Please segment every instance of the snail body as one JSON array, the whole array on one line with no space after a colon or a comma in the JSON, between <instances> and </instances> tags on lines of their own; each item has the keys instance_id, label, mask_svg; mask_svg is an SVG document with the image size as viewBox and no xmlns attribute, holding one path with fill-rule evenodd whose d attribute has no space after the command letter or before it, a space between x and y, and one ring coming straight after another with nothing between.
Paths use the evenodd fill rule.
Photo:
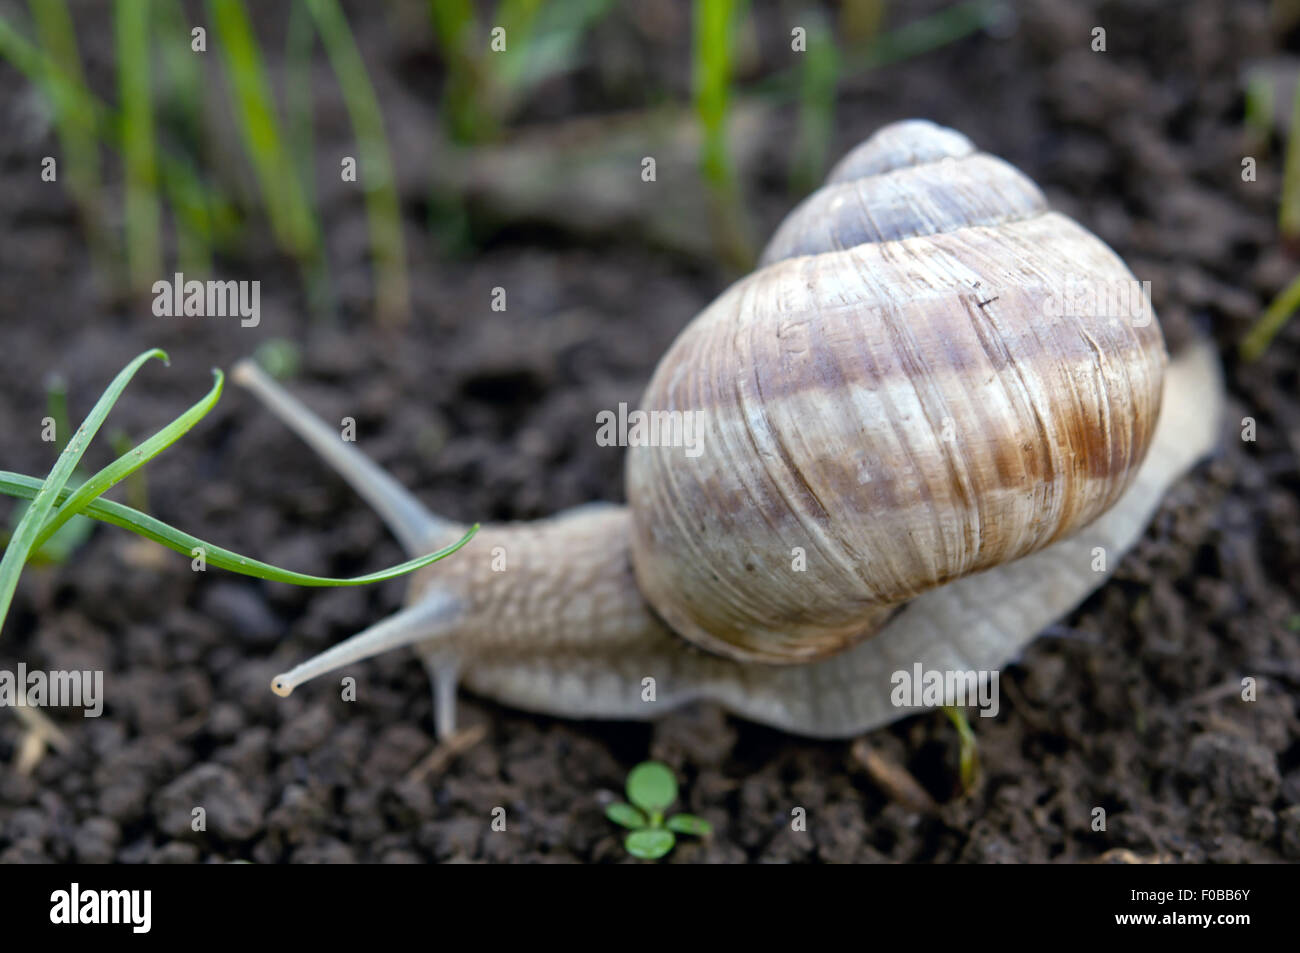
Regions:
<instances>
[{"instance_id":1,"label":"snail body","mask_svg":"<svg viewBox=\"0 0 1300 953\"><path fill-rule=\"evenodd\" d=\"M626 458L627 507L595 503L540 522L485 527L456 557L420 572L403 611L275 679L276 692L391 647L413 645L433 675L439 734L453 731L456 683L518 707L570 716L646 718L699 698L799 734L850 735L908 713L890 703L889 674L919 662L936 669L994 669L1106 578L1094 569L1097 546L1109 554L1109 568L1135 542L1167 486L1213 444L1219 394L1216 365L1206 347L1195 348L1168 369L1163 339L1145 295L1123 316L1060 307L1065 277L1100 287L1136 285L1131 272L1099 239L1049 206L1031 180L952 130L913 120L885 127L852 152L779 227L755 272L733 285L683 330L658 365L640 406L651 412L694 413L702 423L701 451L634 445ZM235 372L367 497L413 554L444 543L457 533L247 363Z\"/></svg>"}]
</instances>

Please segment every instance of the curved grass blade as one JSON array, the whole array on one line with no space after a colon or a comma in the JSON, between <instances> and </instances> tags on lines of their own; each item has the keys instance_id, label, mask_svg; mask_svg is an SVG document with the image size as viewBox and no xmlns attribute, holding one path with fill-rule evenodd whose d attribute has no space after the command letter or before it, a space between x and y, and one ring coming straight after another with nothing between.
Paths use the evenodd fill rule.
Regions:
<instances>
[{"instance_id":1,"label":"curved grass blade","mask_svg":"<svg viewBox=\"0 0 1300 953\"><path fill-rule=\"evenodd\" d=\"M28 558L28 565L61 565L67 562L74 552L89 539L94 529L94 522L88 518L77 516L61 527L53 535L34 546ZM17 517L21 519L21 511L17 511Z\"/></svg>"},{"instance_id":2,"label":"curved grass blade","mask_svg":"<svg viewBox=\"0 0 1300 953\"><path fill-rule=\"evenodd\" d=\"M46 479L31 496L32 502L20 521L0 561L0 625L6 617L19 576L32 551L33 545L56 501L61 499L67 482L89 443L126 386L139 368L150 359L157 358L168 361L166 353L159 349L152 349L138 356L117 375L64 448Z\"/></svg>"},{"instance_id":3,"label":"curved grass blade","mask_svg":"<svg viewBox=\"0 0 1300 953\"><path fill-rule=\"evenodd\" d=\"M85 503L100 496L174 443L194 426L216 403L222 392L224 376L219 369L213 369L215 381L209 393L163 429L90 477L63 503L47 518L32 548L38 548L84 507Z\"/></svg>"},{"instance_id":4,"label":"curved grass blade","mask_svg":"<svg viewBox=\"0 0 1300 953\"><path fill-rule=\"evenodd\" d=\"M479 529L479 524L474 524L461 539L437 551L383 570L351 578L320 577L286 570L213 545L132 508L112 501L97 499L86 504L80 511L84 515L123 528L188 556L197 548L202 549L206 563L236 573L289 584L313 587L353 586L389 580L422 568L455 552L467 543ZM0 493L31 500L41 489L41 482L35 478L7 471L0 471ZM61 503L72 494L65 487L58 495Z\"/></svg>"}]
</instances>

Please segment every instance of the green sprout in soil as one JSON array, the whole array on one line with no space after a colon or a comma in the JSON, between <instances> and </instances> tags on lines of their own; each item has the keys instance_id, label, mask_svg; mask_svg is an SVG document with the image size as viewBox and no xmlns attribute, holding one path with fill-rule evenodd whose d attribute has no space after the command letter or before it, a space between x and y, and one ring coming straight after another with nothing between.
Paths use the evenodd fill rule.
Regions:
<instances>
[{"instance_id":1,"label":"green sprout in soil","mask_svg":"<svg viewBox=\"0 0 1300 953\"><path fill-rule=\"evenodd\" d=\"M1300 238L1300 80L1293 93L1291 123L1286 148L1281 198L1279 209L1278 227L1284 241L1293 242Z\"/></svg>"},{"instance_id":2,"label":"green sprout in soil","mask_svg":"<svg viewBox=\"0 0 1300 953\"><path fill-rule=\"evenodd\" d=\"M123 454L112 463L70 489L67 484L74 474L85 450L136 371L150 359L168 360L166 353L156 348L139 355L118 374L62 451L45 480L0 470L0 493L30 501L9 540L0 563L0 625L2 629L22 570L40 548L79 514L116 525L207 564L254 577L304 586L351 586L383 581L414 571L449 555L467 543L478 529L477 523L458 541L443 549L380 571L347 579L313 576L276 567L211 544L179 530L132 507L99 498L106 491L129 476L176 441L210 411L220 396L225 378L214 368L214 384L206 396L153 436Z\"/></svg>"},{"instance_id":3,"label":"green sprout in soil","mask_svg":"<svg viewBox=\"0 0 1300 953\"><path fill-rule=\"evenodd\" d=\"M664 813L677 799L677 785L671 770L662 762L646 761L633 768L626 781L626 791L630 803L618 802L608 805L605 813L610 820L630 830L624 841L625 848L633 856L644 859L659 859L674 848L677 833L705 837L712 835L711 824L697 816L683 813L675 814L665 820Z\"/></svg>"},{"instance_id":4,"label":"green sprout in soil","mask_svg":"<svg viewBox=\"0 0 1300 953\"><path fill-rule=\"evenodd\" d=\"M1300 80L1294 90L1290 132L1287 139L1281 199L1279 209L1278 226L1283 242L1293 247L1300 239ZM1243 359L1253 361L1262 356L1275 336L1285 325L1300 305L1300 277L1297 277L1276 296L1240 343L1239 350Z\"/></svg>"},{"instance_id":5,"label":"green sprout in soil","mask_svg":"<svg viewBox=\"0 0 1300 953\"><path fill-rule=\"evenodd\" d=\"M747 6L742 0L696 0L693 9L693 51L692 74L694 108L703 132L700 160L702 174L708 190L715 240L720 253L728 265L738 271L748 270L756 257L741 199L738 176L727 142L727 124L730 111L733 56Z\"/></svg>"},{"instance_id":6,"label":"green sprout in soil","mask_svg":"<svg viewBox=\"0 0 1300 953\"><path fill-rule=\"evenodd\" d=\"M1243 359L1250 361L1257 360L1266 351L1273 339L1300 306L1300 277L1297 277L1276 296L1240 343L1240 353Z\"/></svg>"},{"instance_id":7,"label":"green sprout in soil","mask_svg":"<svg viewBox=\"0 0 1300 953\"><path fill-rule=\"evenodd\" d=\"M978 744L970 724L961 708L954 706L944 706L943 710L958 732L960 746L959 763L960 777L963 794L969 794L974 788L977 782L979 769Z\"/></svg>"},{"instance_id":8,"label":"green sprout in soil","mask_svg":"<svg viewBox=\"0 0 1300 953\"><path fill-rule=\"evenodd\" d=\"M114 15L119 98L121 103L125 204L124 208L125 244L130 286L137 291L148 289L157 275L163 272L161 228L161 205L159 199L151 73L149 5L117 0Z\"/></svg>"}]
</instances>

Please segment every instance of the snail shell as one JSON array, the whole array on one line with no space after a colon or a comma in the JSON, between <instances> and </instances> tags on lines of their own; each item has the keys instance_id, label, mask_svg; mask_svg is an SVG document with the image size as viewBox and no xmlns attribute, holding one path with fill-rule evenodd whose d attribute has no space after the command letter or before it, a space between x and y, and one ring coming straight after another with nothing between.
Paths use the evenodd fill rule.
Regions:
<instances>
[{"instance_id":1,"label":"snail shell","mask_svg":"<svg viewBox=\"0 0 1300 953\"><path fill-rule=\"evenodd\" d=\"M826 184L786 218L763 255L763 267L735 284L685 328L660 362L640 406L650 411L700 412L702 453L643 446L630 449L625 480L633 518L633 561L640 590L672 629L710 651L751 662L798 663L834 655L875 632L899 604L945 583L1014 560L1076 532L1117 502L1131 482L1150 445L1159 410L1166 357L1163 338L1144 295L1127 315L1074 313L1061 300L1064 277L1091 288L1137 288L1133 274L1104 243L1066 216L1051 211L1038 188L1011 165L976 150L964 136L922 120L885 127L842 160ZM803 552L807 571L792 569Z\"/></svg>"}]
</instances>

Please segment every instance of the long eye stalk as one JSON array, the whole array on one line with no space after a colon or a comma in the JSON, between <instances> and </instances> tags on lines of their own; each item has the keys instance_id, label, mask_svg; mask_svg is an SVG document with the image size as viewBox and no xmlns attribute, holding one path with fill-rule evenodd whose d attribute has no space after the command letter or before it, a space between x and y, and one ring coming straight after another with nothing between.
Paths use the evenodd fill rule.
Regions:
<instances>
[{"instance_id":1,"label":"long eye stalk","mask_svg":"<svg viewBox=\"0 0 1300 953\"><path fill-rule=\"evenodd\" d=\"M433 544L458 532L453 523L433 514L411 493L371 460L261 370L249 359L236 363L230 378L251 391L283 422L300 437L328 463L365 499L387 525L410 556L421 555Z\"/></svg>"},{"instance_id":2,"label":"long eye stalk","mask_svg":"<svg viewBox=\"0 0 1300 953\"><path fill-rule=\"evenodd\" d=\"M436 593L402 610L286 672L275 676L272 682L272 691L281 696L288 696L298 685L354 662L370 658L392 649L432 640L451 629L459 619L459 607L455 598L443 593Z\"/></svg>"}]
</instances>

